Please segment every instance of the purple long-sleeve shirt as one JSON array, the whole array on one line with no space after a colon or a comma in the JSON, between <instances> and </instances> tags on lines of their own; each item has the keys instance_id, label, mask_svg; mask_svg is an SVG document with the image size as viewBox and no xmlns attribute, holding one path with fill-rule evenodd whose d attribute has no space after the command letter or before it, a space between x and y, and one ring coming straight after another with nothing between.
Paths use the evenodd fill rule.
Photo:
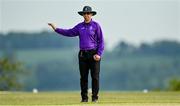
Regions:
<instances>
[{"instance_id":1,"label":"purple long-sleeve shirt","mask_svg":"<svg viewBox=\"0 0 180 106\"><path fill-rule=\"evenodd\" d=\"M71 29L68 29L56 28L55 31L60 34L65 36L72 37L79 36L80 42L79 41L80 49L80 50L84 50L97 49L97 54L101 56L104 50L104 40L102 31L100 25L96 22L92 20L91 19L90 23L81 22Z\"/></svg>"}]
</instances>

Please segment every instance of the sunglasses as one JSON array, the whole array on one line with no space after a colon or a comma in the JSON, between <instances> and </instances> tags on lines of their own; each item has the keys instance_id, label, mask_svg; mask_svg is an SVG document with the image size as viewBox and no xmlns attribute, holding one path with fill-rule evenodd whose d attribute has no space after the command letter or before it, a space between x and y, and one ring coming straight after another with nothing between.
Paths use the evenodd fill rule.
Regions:
<instances>
[{"instance_id":1,"label":"sunglasses","mask_svg":"<svg viewBox=\"0 0 180 106\"><path fill-rule=\"evenodd\" d=\"M82 14L85 15L88 14L86 15L92 14L90 12L86 12Z\"/></svg>"}]
</instances>

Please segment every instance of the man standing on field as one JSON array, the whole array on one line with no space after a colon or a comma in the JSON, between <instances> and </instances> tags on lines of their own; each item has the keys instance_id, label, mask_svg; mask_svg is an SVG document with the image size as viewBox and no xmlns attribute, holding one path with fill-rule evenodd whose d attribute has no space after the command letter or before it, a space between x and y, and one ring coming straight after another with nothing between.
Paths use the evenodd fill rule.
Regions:
<instances>
[{"instance_id":1,"label":"man standing on field","mask_svg":"<svg viewBox=\"0 0 180 106\"><path fill-rule=\"evenodd\" d=\"M78 24L74 27L70 29L68 29L56 28L54 24L50 23L47 24L52 27L54 31L60 34L65 36L72 37L79 36L79 42L80 50L78 55L79 61L80 79L81 91L81 95L82 99L81 102L88 102L88 77L89 69L90 69L92 81L92 102L96 102L98 100L99 84L99 83L100 63L102 54L104 50L104 41L103 34L101 28L99 24L93 20L92 21L92 16L96 15L96 12L91 10L93 9L89 6L84 6L83 11L79 11L78 14L84 17L84 21Z\"/></svg>"}]
</instances>

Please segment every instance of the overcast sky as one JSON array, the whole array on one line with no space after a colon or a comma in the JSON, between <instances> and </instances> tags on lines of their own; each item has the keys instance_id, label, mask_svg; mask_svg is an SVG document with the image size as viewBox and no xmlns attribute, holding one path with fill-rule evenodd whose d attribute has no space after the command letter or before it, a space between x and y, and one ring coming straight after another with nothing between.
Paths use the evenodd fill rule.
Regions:
<instances>
[{"instance_id":1,"label":"overcast sky","mask_svg":"<svg viewBox=\"0 0 180 106\"><path fill-rule=\"evenodd\" d=\"M97 11L97 15L92 18L101 24L107 44L108 48L116 44L120 40L124 40L134 44L138 44L142 42L151 42L156 40L165 39L180 40L180 4L179 0L0 0L0 32L6 33L10 31L21 31L34 32L34 31L38 32L44 30L51 30L47 25L48 21L54 23L59 27L64 28L70 28L83 20L83 18L76 13L79 11L81 11L84 5L88 5L92 6L93 10Z\"/></svg>"}]
</instances>

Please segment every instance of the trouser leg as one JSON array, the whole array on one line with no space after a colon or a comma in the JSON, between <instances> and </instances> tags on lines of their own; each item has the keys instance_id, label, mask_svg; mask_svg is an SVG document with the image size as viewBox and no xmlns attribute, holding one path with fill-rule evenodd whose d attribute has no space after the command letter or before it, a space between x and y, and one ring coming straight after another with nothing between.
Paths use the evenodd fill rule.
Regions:
<instances>
[{"instance_id":1,"label":"trouser leg","mask_svg":"<svg viewBox=\"0 0 180 106\"><path fill-rule=\"evenodd\" d=\"M93 61L95 60L91 61L90 66L91 71L92 85L92 98L97 99L98 99L99 85L99 80L100 66L100 61Z\"/></svg>"},{"instance_id":2,"label":"trouser leg","mask_svg":"<svg viewBox=\"0 0 180 106\"><path fill-rule=\"evenodd\" d=\"M79 64L80 76L80 80L81 94L82 99L88 99L88 81L89 67L88 63L79 53Z\"/></svg>"}]
</instances>

